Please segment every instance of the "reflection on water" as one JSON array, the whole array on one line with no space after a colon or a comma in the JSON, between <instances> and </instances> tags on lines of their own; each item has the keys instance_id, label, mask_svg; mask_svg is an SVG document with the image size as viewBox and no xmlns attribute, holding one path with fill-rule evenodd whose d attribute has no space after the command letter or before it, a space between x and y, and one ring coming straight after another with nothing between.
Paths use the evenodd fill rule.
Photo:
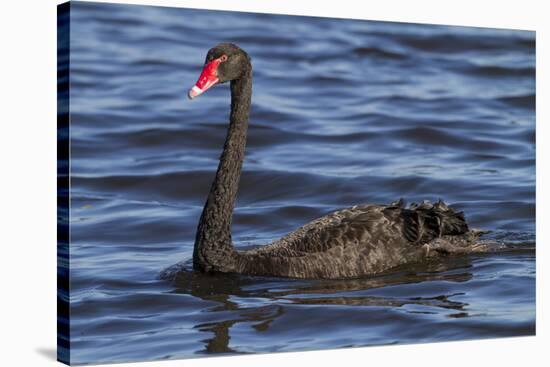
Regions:
<instances>
[{"instance_id":1,"label":"reflection on water","mask_svg":"<svg viewBox=\"0 0 550 367\"><path fill-rule=\"evenodd\" d=\"M180 264L170 269L174 274L173 284L175 293L189 294L207 301L213 301L217 304L205 311L215 313L231 312L232 318L219 321L199 324L194 327L200 331L212 333L212 337L203 340L205 345L203 352L227 353L239 352L230 347L231 328L240 323L248 325L258 332L267 332L274 320L284 315L287 305L307 305L360 306L370 308L403 308L408 306L407 313L432 315L438 313L437 308L444 309L448 318L462 318L475 317L476 313L469 310L469 303L453 299L466 294L462 292L452 293L451 291L435 296L419 296L405 297L394 291L388 296L372 295L369 290L385 287L401 287L411 284L437 281L442 282L467 282L473 278L471 258L465 257L453 257L444 260L404 266L382 275L361 279L335 280L295 280L260 277L252 277L233 274L204 274L193 270L190 262ZM531 254L532 250L514 248L513 253Z\"/></svg>"},{"instance_id":2,"label":"reflection on water","mask_svg":"<svg viewBox=\"0 0 550 367\"><path fill-rule=\"evenodd\" d=\"M255 353L529 335L535 331L535 32L252 14L76 2L72 4L70 84L71 188L70 228L71 294L71 362L88 363L184 358L222 353ZM265 244L330 211L361 203L389 203L403 196L408 202L443 199L465 213L472 227L492 230L489 239L501 245L495 253L414 265L372 278L340 281L318 281L198 274L189 269L197 222L218 162L227 127L229 92L227 85L216 86L194 102L186 101L186 91L196 80L208 48L222 41L236 42L253 57L254 90L247 150L233 224L233 239L238 247ZM184 270L173 282L159 278L159 272L182 260Z\"/></svg>"}]
</instances>

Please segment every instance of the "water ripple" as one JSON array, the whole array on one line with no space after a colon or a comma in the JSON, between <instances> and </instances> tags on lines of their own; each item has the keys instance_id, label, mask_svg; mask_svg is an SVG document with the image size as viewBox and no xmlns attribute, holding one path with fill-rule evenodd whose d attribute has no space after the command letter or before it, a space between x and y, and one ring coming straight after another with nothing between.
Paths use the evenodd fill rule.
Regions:
<instances>
[{"instance_id":1,"label":"water ripple","mask_svg":"<svg viewBox=\"0 0 550 367\"><path fill-rule=\"evenodd\" d=\"M214 354L267 352L466 339L535 334L535 32L211 11L78 2L72 4L70 79L64 70L61 88L70 85L71 136L71 329L73 363L98 363L177 358ZM309 281L194 273L190 264L196 227L226 136L229 101L228 85L217 86L193 102L186 101L185 92L198 77L207 49L222 41L236 42L250 53L254 67L254 93L246 155L233 225L233 241L241 248L264 244L332 210L360 203L388 203L402 197L410 201L443 199L464 212L472 226L492 230L487 239L499 244L499 253L409 265L372 278L341 281ZM178 273L173 283L159 278L159 272L165 268L164 277Z\"/></svg>"}]
</instances>

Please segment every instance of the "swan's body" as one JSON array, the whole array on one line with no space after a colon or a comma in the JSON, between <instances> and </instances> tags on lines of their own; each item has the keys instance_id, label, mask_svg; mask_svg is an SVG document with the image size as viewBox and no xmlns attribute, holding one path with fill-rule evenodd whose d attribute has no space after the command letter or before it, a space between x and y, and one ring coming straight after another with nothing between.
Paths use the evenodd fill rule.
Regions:
<instances>
[{"instance_id":1,"label":"swan's body","mask_svg":"<svg viewBox=\"0 0 550 367\"><path fill-rule=\"evenodd\" d=\"M231 108L229 129L217 172L199 222L193 254L193 264L195 269L206 272L219 272L302 278L350 278L375 274L406 263L417 262L427 258L446 254L477 251L482 248L475 244L480 232L470 231L462 213L457 213L440 201L434 205L425 202L419 206L403 207L402 201L388 205L359 205L332 213L307 224L277 241L256 249L241 251L234 248L231 237L231 224L244 155L252 88L252 69L248 55L234 44L221 44L209 51L204 69L197 83L189 92L190 98L194 98L218 82L231 81Z\"/></svg>"}]
</instances>

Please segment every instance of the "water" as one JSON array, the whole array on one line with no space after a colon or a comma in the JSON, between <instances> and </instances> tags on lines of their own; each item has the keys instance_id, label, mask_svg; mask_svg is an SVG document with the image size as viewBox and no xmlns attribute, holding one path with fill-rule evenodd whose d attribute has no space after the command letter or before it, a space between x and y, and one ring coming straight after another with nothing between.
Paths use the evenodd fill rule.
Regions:
<instances>
[{"instance_id":1,"label":"water","mask_svg":"<svg viewBox=\"0 0 550 367\"><path fill-rule=\"evenodd\" d=\"M71 311L72 363L112 362L194 357L232 353L254 353L530 335L535 334L535 154L535 35L531 32L221 12L121 5L73 3L71 34ZM443 199L465 212L472 227L494 230L492 236L520 251L457 258L404 267L375 278L339 281L309 281L184 272L175 284L158 279L158 274L168 266L191 257L196 226L225 138L229 105L228 85L217 86L191 103L186 98L187 89L196 81L208 49L221 41L235 41L252 56L254 69L253 105L246 156L233 227L236 246L266 243L328 212L359 203L388 203L402 196L409 201Z\"/></svg>"}]
</instances>

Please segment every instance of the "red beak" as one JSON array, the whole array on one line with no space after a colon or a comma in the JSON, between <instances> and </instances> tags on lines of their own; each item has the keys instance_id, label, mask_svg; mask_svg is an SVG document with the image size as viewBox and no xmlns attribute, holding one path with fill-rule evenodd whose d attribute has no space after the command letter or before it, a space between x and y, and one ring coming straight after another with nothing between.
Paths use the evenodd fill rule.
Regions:
<instances>
[{"instance_id":1,"label":"red beak","mask_svg":"<svg viewBox=\"0 0 550 367\"><path fill-rule=\"evenodd\" d=\"M188 95L189 99L192 99L201 94L210 88L214 85L219 82L217 69L220 63L223 62L222 57L220 57L209 62L205 65L202 71L198 80L193 87L189 90Z\"/></svg>"}]
</instances>

